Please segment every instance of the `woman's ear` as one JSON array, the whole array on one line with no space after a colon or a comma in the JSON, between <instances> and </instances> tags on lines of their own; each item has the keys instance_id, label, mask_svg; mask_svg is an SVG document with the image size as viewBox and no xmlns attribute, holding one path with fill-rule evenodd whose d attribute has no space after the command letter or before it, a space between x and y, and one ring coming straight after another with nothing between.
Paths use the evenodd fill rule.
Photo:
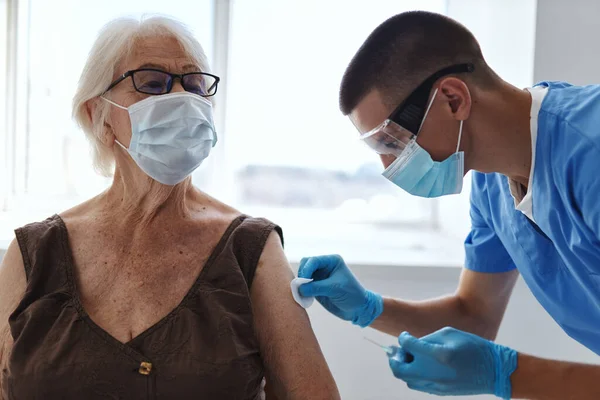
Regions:
<instances>
[{"instance_id":1,"label":"woman's ear","mask_svg":"<svg viewBox=\"0 0 600 400\"><path fill-rule=\"evenodd\" d=\"M116 137L113 132L111 125L106 122L103 123L103 128L100 139L104 145L108 147L112 147L116 138Z\"/></svg>"},{"instance_id":2,"label":"woman's ear","mask_svg":"<svg viewBox=\"0 0 600 400\"><path fill-rule=\"evenodd\" d=\"M470 114L472 100L470 92L465 82L455 77L450 77L444 79L440 84L440 90L444 96L455 119L458 120L467 120Z\"/></svg>"},{"instance_id":3,"label":"woman's ear","mask_svg":"<svg viewBox=\"0 0 600 400\"><path fill-rule=\"evenodd\" d=\"M96 124L100 123L101 113L99 109L100 105L97 98L88 100L85 104L86 113L92 127L96 127ZM100 140L105 146L110 147L114 144L115 136L110 122L105 120L101 122L103 124L102 128L97 131L97 135Z\"/></svg>"}]
</instances>

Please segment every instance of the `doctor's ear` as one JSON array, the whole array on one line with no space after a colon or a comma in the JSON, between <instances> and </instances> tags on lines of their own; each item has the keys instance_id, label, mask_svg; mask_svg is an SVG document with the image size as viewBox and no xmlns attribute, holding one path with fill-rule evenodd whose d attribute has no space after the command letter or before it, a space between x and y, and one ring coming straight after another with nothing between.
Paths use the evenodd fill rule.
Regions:
<instances>
[{"instance_id":1,"label":"doctor's ear","mask_svg":"<svg viewBox=\"0 0 600 400\"><path fill-rule=\"evenodd\" d=\"M439 91L442 95L444 100L448 107L448 111L451 112L456 120L467 120L470 114L472 100L468 85L463 81L454 77L449 77L442 80L439 87Z\"/></svg>"}]
</instances>

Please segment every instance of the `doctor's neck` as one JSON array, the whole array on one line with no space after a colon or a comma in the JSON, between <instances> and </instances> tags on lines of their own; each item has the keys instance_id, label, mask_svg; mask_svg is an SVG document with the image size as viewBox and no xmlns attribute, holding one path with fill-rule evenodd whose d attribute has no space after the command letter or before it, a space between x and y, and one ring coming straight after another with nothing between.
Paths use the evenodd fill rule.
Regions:
<instances>
[{"instance_id":1,"label":"doctor's neck","mask_svg":"<svg viewBox=\"0 0 600 400\"><path fill-rule=\"evenodd\" d=\"M497 86L487 91L479 90L473 104L470 117L465 123L466 127L470 132L468 150L466 154L466 170L471 169L486 173L494 172L503 174L527 187L532 158L530 123L531 96L527 90L521 90L503 81Z\"/></svg>"}]
</instances>

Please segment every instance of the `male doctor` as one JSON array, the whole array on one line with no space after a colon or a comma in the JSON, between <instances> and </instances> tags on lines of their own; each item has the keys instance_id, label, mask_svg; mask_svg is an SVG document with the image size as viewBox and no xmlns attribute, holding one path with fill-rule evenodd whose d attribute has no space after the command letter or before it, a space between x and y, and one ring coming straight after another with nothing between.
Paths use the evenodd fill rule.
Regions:
<instances>
[{"instance_id":1,"label":"male doctor","mask_svg":"<svg viewBox=\"0 0 600 400\"><path fill-rule=\"evenodd\" d=\"M298 276L315 280L300 287L301 296L314 296L332 314L363 327L369 326L398 337L405 358L389 362L394 375L416 390L441 395L494 394L501 398L554 399L600 399L600 366L580 364L536 358L493 343L519 273L540 303L569 336L600 355L600 86L576 87L563 82L543 82L523 91L505 82L486 64L476 39L464 26L444 16L425 12L408 12L391 17L372 32L351 61L341 83L340 108L350 118L365 143L380 155L387 179L413 195L429 198L460 193L465 172L473 169L471 208L472 229L465 242L466 263L455 294L418 303L383 297L363 288L339 256L321 256L302 259Z\"/></svg>"}]
</instances>

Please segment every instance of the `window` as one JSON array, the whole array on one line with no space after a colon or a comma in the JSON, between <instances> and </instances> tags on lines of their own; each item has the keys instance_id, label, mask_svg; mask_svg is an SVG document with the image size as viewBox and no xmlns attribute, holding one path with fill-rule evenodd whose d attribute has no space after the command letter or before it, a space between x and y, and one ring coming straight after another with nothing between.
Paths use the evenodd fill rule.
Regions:
<instances>
[{"instance_id":1,"label":"window","mask_svg":"<svg viewBox=\"0 0 600 400\"><path fill-rule=\"evenodd\" d=\"M377 0L366 2L338 0L294 0L290 1L264 0L246 1L232 1L226 126L225 126L227 163L233 184L232 202L243 209L248 207L275 218L315 223L333 218L340 223L371 223L432 225L432 201L415 198L401 191L381 176L382 168L378 157L359 141L357 131L338 109L338 94L341 77L349 61L371 31L385 19L397 13L417 8L444 13L446 1L441 0L415 1Z\"/></svg>"},{"instance_id":2,"label":"window","mask_svg":"<svg viewBox=\"0 0 600 400\"><path fill-rule=\"evenodd\" d=\"M444 13L466 25L479 39L486 58L502 77L520 87L532 85L535 1L467 2L456 0L374 0L368 1L320 0L255 0L251 2L231 0L228 80L224 134L224 161L219 163L219 184L215 189L227 201L252 214L267 216L286 227L291 247L296 243L310 253L337 252L352 256L357 262L373 260L375 254L381 264L396 260L400 251L410 263L443 264L444 258L454 264L462 263L463 256L461 242L470 227L469 206L470 179L466 178L462 195L430 200L417 198L403 192L380 175L382 169L378 157L359 142L355 128L338 110L338 94L341 77L352 56L374 28L391 15L414 9ZM424 253L440 253L440 258L428 259ZM443 234L428 237L427 231ZM515 23L522 28L518 31L511 28Z\"/></svg>"},{"instance_id":3,"label":"window","mask_svg":"<svg viewBox=\"0 0 600 400\"><path fill-rule=\"evenodd\" d=\"M189 25L202 43L215 72L223 78L216 100L216 117L219 142L208 161L193 175L194 182L205 191L249 214L271 218L285 228L292 260L308 253L333 252L354 252L354 260L372 261L375 253L379 263L387 263L400 252L413 264L458 263L463 258L459 238L468 230L468 178L462 195L434 200L421 199L408 195L383 178L378 157L357 140L355 128L338 110L338 87L346 65L370 32L389 16L415 8L444 13L465 24L479 38L485 57L503 78L522 88L532 84L535 0L508 0L504 2L465 2L461 0L285 0L106 0L98 3L75 0L0 0L0 33L0 51L9 57L0 58L0 122L5 129L0 135L0 212L0 234L0 243L11 235L12 228L77 204L107 187L111 180L97 176L92 169L87 140L71 119L71 101L87 54L101 26L116 16L155 13L170 15ZM439 251L436 260L424 256L441 248L455 250ZM7 214L20 216L9 220Z\"/></svg>"}]
</instances>

